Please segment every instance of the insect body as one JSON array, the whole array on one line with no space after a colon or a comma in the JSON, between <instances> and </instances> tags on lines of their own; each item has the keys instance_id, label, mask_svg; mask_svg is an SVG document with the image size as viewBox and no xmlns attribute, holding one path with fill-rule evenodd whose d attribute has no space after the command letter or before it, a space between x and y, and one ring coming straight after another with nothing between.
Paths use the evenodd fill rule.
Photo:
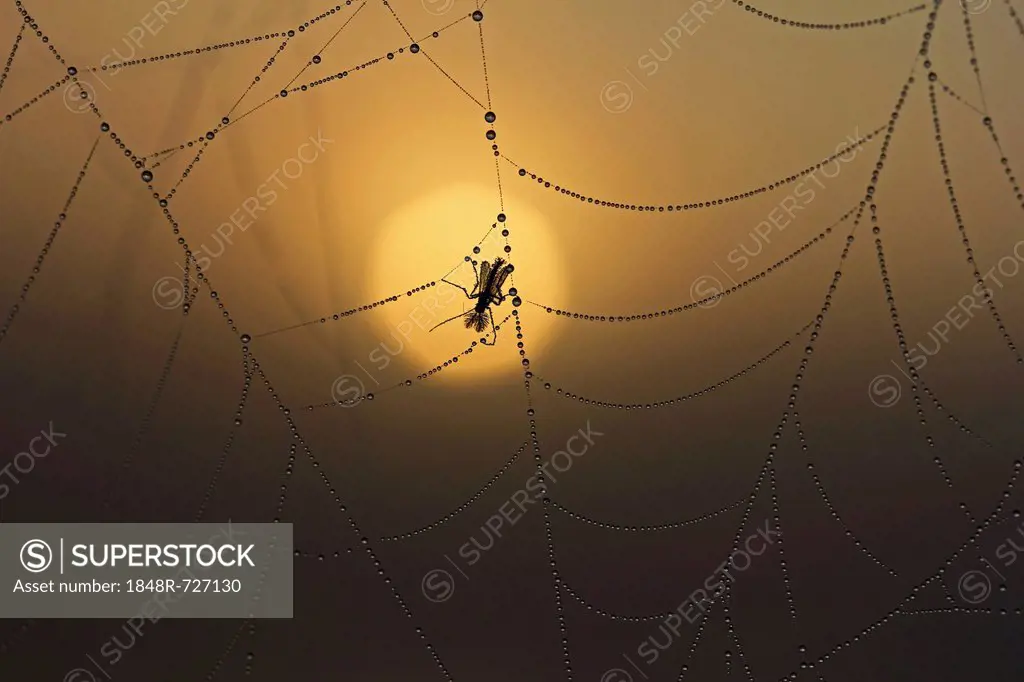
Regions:
<instances>
[{"instance_id":1,"label":"insect body","mask_svg":"<svg viewBox=\"0 0 1024 682\"><path fill-rule=\"evenodd\" d=\"M466 294L467 298L475 300L473 309L447 319L435 326L430 331L456 319L463 318L465 327L480 333L484 332L489 325L492 331L492 340L490 344L482 340L487 345L492 345L496 342L497 332L494 322L491 306L500 305L506 298L502 290L505 281L514 270L514 266L497 256L493 262L483 261L478 268L475 262L473 264L476 275L476 282L471 292L464 287L444 279L441 280L460 289Z\"/></svg>"}]
</instances>

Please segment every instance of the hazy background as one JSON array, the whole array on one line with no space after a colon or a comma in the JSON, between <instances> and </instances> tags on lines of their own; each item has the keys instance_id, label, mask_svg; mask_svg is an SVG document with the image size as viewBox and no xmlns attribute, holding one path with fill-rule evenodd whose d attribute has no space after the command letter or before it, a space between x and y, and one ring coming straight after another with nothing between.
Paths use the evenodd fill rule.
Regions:
<instances>
[{"instance_id":1,"label":"hazy background","mask_svg":"<svg viewBox=\"0 0 1024 682\"><path fill-rule=\"evenodd\" d=\"M566 680L541 510L537 504L470 567L459 553L533 473L529 448L463 512L428 532L394 543L379 540L430 525L476 495L530 435L514 327L425 382L415 378L465 350L476 337L455 322L430 335L409 324L425 297L444 296L446 317L461 311L465 297L441 284L416 297L403 294L453 269L505 211L520 295L543 305L596 315L631 315L671 308L754 275L795 251L858 204L870 179L882 139L867 142L783 229L753 232L794 188L791 184L746 200L682 213L603 209L545 188L500 159L502 207L484 114L490 89L500 152L555 185L615 203L673 205L727 197L786 178L886 124L921 42L928 11L853 30L805 30L765 20L728 2L676 32L691 2L489 0L485 5L486 82L477 25L470 18L422 41L475 9L474 0L394 0L390 6L424 49L416 55L388 6L369 0L292 87L349 70L349 76L275 99L217 134L168 205L196 255L214 253L206 273L239 332L233 332L204 285L185 319L179 307L182 248L131 161L104 135L58 235L0 347L0 466L50 424L68 436L0 501L3 521L192 521L202 506L229 438L234 436L203 520L293 522L297 547L294 619L242 627L232 620L152 623L107 674L112 680L276 679L431 680L444 678L415 630L419 626L454 680ZM739 576L730 615L754 678L773 681L817 658L881 619L949 557L995 507L1020 456L1023 371L986 310L953 329L920 373L939 400L992 447L964 435L924 398L928 427L921 427L900 356L866 216L800 388L797 406L809 450L788 427L774 459L786 563L798 619L789 616L779 553L772 549ZM78 4L37 0L26 6L49 45L26 29L0 95L0 152L0 313L14 306L104 120L134 154L148 155L196 139L217 126L277 50L282 37L90 75L85 67L152 56L287 31L329 9L314 2L190 1L161 21L149 0ZM565 399L533 383L537 427L544 459L587 424L603 435L549 488L558 504L598 522L634 527L685 521L745 500L755 483L806 344L801 338L756 370L701 398L658 410L609 410ZM524 342L536 376L574 393L612 403L649 403L699 391L740 371L792 336L820 311L850 223L781 269L711 306L622 325L574 320L523 306ZM923 589L914 609L993 608L994 614L941 613L898 617L800 677L810 680L1020 680L1024 561L1005 567L995 554L1022 522L1010 517L951 564L946 582ZM907 342L935 349L928 332L975 286L938 163L925 69L919 67L875 193L889 273ZM635 534L594 526L552 510L551 529L561 580L604 612L636 617L672 611L723 561L741 520L742 505L696 525ZM1024 240L1024 216L979 113L939 91L939 107L954 186L978 267L985 274ZM690 624L651 667L635 651L661 624L610 619L561 593L574 680L623 682L604 671L623 667L635 679L676 679L697 628ZM1024 165L1023 32L997 0L969 4L987 108L1014 172ZM0 623L0 671L20 679L60 681L122 631L122 621ZM280 92L361 5L358 1L297 34L231 115L235 119ZM933 69L971 106L982 108L959 5L945 1L933 37ZM397 302L338 320L254 339L250 347L321 468L298 446L293 474L284 476L294 435L260 375L254 377L240 425L233 423L244 381L240 333L256 336L401 294ZM894 0L761 0L764 11L809 23L860 21L911 8ZM718 609L693 655L687 679L724 680L748 676ZM284 166L294 176L299 146L318 135L332 140L285 185L252 225L219 242L215 231ZM1024 343L1024 282L1017 260L989 282L1008 334ZM1001 571L983 603L967 603L956 581L986 559ZM166 196L203 144L159 160L153 186ZM809 458L846 528L899 577L871 562L833 518L805 466ZM422 580L434 568L451 572L455 590L440 604L425 597ZM773 517L772 492L765 480L740 540ZM333 401L339 383L380 394L353 407L303 408ZM0 6L0 51L13 44L21 19L14 2ZM323 471L361 530L356 533L320 478ZM384 583L359 540L366 536L391 585ZM485 244L479 259L501 255L501 239ZM1020 507L1019 485L1005 500L1005 510ZM114 512L104 515L100 503L111 488ZM380 393L408 377L414 386ZM100 116L77 95L89 91Z\"/></svg>"}]
</instances>

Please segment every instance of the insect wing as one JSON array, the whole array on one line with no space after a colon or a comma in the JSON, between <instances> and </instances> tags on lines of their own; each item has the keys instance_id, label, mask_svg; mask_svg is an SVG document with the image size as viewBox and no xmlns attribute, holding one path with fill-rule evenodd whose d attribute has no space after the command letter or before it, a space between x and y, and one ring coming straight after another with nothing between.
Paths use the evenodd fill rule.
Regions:
<instances>
[{"instance_id":1,"label":"insect wing","mask_svg":"<svg viewBox=\"0 0 1024 682\"><path fill-rule=\"evenodd\" d=\"M504 264L496 275L490 289L489 293L495 298L499 299L503 298L502 289L505 281L514 269L510 264Z\"/></svg>"},{"instance_id":2,"label":"insect wing","mask_svg":"<svg viewBox=\"0 0 1024 682\"><path fill-rule=\"evenodd\" d=\"M478 278L477 287L478 291L483 292L488 285L491 269L491 263L486 260L480 263L479 280Z\"/></svg>"}]
</instances>

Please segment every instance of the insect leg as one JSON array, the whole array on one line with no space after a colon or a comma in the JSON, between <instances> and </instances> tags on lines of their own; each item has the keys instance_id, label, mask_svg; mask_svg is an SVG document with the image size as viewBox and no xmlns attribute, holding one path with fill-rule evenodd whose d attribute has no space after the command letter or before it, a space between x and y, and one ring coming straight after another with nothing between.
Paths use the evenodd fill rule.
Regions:
<instances>
[{"instance_id":1,"label":"insect leg","mask_svg":"<svg viewBox=\"0 0 1024 682\"><path fill-rule=\"evenodd\" d=\"M477 263L475 260L470 260L471 263L474 270L476 284L475 284L473 292L479 295L483 287L483 283L481 282L481 278Z\"/></svg>"},{"instance_id":2,"label":"insect leg","mask_svg":"<svg viewBox=\"0 0 1024 682\"><path fill-rule=\"evenodd\" d=\"M481 342L485 345L496 345L497 335L497 331L496 327L494 323L494 319L493 312L489 310L488 315L491 324L492 330L492 341L489 343L482 339Z\"/></svg>"},{"instance_id":3,"label":"insect leg","mask_svg":"<svg viewBox=\"0 0 1024 682\"><path fill-rule=\"evenodd\" d=\"M464 287L458 284L454 283L443 277L441 281L460 289L466 294L467 298L473 299L478 297L473 294Z\"/></svg>"}]
</instances>

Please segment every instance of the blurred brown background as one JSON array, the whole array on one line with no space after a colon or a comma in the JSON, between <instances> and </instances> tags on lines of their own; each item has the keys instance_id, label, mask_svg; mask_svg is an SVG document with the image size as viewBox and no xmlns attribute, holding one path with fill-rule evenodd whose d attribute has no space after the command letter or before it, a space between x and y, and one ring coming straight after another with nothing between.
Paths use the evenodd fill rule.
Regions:
<instances>
[{"instance_id":1,"label":"blurred brown background","mask_svg":"<svg viewBox=\"0 0 1024 682\"><path fill-rule=\"evenodd\" d=\"M753 276L800 248L862 200L880 150L881 134L820 174L810 201L791 184L742 201L680 213L601 208L545 188L500 158L500 196L484 112L494 110L499 151L534 174L588 196L629 204L689 204L746 192L798 173L886 123L919 49L929 10L850 30L801 29L766 20L729 2L652 2L489 0L484 8L485 78L474 0L355 1L298 32L276 56L284 36L94 74L86 68L288 31L332 8L303 0L284 3L113 0L82 4L37 0L25 7L49 44L27 26L0 92L0 158L0 311L14 306L104 121L138 156L172 148L232 120L212 141L148 161L161 197L177 187L168 207L222 301L318 462L314 469L300 444L282 510L277 503L294 434L260 376L254 377L240 425L233 424L244 380L241 345L203 285L186 319L180 310L183 250L131 160L104 134L64 222L0 346L0 466L50 423L68 436L0 501L3 521L180 520L289 521L297 534L295 620L243 626L230 621L151 623L113 666L98 653L113 635L128 641L119 621L0 623L3 676L55 681L97 658L96 680L273 679L433 680L444 677L415 631L419 626L453 679L566 680L542 515L536 504L470 567L458 554L533 473L529 448L463 512L428 532L395 543L379 540L430 525L476 495L530 435L514 326L506 322L495 348L479 348L425 382L416 377L461 352L477 337L455 322L429 335L424 328L461 311L465 296L442 284L412 298L403 294L454 269L504 211L520 296L542 305L595 315L631 315L680 306ZM986 309L963 315L938 343L935 327L976 285L943 183L928 97L927 69L919 65L875 195L900 322L929 388L958 419L993 444L985 448L922 400L929 425L919 425L865 214L796 404L809 449L802 451L791 416L775 458L787 577L774 550L738 577L731 613L745 659L714 613L689 664L692 680L741 679L778 680L877 622L956 551L999 501L1019 452L1022 367ZM543 458L588 424L603 435L550 488L556 502L593 520L627 527L671 523L715 512L749 496L788 398L807 334L754 371L698 399L662 409L612 410L560 398L554 388L613 403L649 403L698 391L743 370L794 334L820 311L851 223L735 295L668 317L612 325L551 315L528 303L521 310L531 370L555 387L532 386ZM979 110L987 108L1013 171L1024 165L1024 93L1019 86L1024 37L1005 0L966 1L985 97L973 72L961 5L945 0L932 39L932 68L963 102L938 91L944 145L974 258L990 287L1009 336L1024 340L1023 214ZM898 617L801 679L1019 680L1024 571L994 557L1019 524L1015 488L994 525L913 603L916 609L993 608L994 614L941 613ZM695 525L649 532L620 532L551 512L552 538L564 584L602 610L628 616L671 612L721 563L741 521L742 505ZM675 679L697 629L685 622L673 646L649 667L635 653L661 623L609 619L561 592L574 680ZM842 23L880 17L912 8L893 1L762 0L764 11L801 21ZM832 517L805 465L809 457L842 522L896 577L866 556ZM740 538L773 519L771 489L764 482ZM0 51L13 44L23 20L14 2L0 6ZM399 301L335 321L259 336L399 294ZM981 568L992 592L974 603L957 588L960 575ZM426 595L424 575L447 569L453 591L439 604ZM336 400L339 387L376 396L353 407L303 408ZM319 478L324 471L362 531L355 533ZM274 99L275 93L348 70L349 75ZM392 584L383 583L359 540L365 535ZM208 504L203 502L230 434L234 438ZM801 206L780 228L778 206L789 196ZM504 240L491 238L477 258L500 256ZM791 587L798 620L790 618L785 584ZM423 49L413 55L403 25ZM99 505L111 488L113 513ZM381 392L409 377L414 386Z\"/></svg>"}]
</instances>

